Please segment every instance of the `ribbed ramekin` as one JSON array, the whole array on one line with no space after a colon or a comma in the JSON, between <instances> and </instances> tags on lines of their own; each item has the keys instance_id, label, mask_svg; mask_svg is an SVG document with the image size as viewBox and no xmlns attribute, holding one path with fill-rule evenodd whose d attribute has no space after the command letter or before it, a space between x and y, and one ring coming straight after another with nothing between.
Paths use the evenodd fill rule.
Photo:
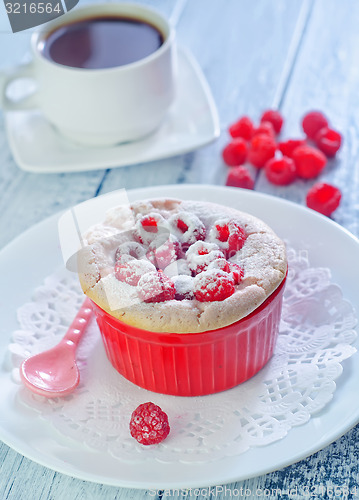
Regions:
<instances>
[{"instance_id":1,"label":"ribbed ramekin","mask_svg":"<svg viewBox=\"0 0 359 500\"><path fill-rule=\"evenodd\" d=\"M93 303L93 307L105 347L107 357L118 372L131 382L141 387L154 392L180 396L199 396L211 394L229 389L251 378L265 365L272 356L278 335L285 282L285 278L281 284L264 303L248 316L224 328L197 333L159 333L136 328L118 320Z\"/></svg>"}]
</instances>

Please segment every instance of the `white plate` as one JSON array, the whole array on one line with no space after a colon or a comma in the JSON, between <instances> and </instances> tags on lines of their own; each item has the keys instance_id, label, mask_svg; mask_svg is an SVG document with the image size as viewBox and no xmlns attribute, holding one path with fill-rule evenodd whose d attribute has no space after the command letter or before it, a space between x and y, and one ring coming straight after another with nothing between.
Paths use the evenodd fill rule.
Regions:
<instances>
[{"instance_id":1,"label":"white plate","mask_svg":"<svg viewBox=\"0 0 359 500\"><path fill-rule=\"evenodd\" d=\"M338 380L333 400L317 415L304 425L291 430L285 438L267 446L254 448L237 457L227 457L215 462L196 464L177 463L173 465L148 460L143 463L139 472L138 464L117 460L108 454L92 450L61 435L47 422L40 418L37 412L19 405L16 399L17 387L12 382L2 362L0 368L0 437L5 443L34 461L60 472L85 480L125 487L155 489L202 487L210 485L218 485L248 478L282 468L299 460L324 447L346 432L359 421L359 406L356 397L359 374L358 353L343 363L344 373ZM258 216L270 224L279 235L288 240L295 249L308 249L311 265L328 267L332 270L333 281L342 287L345 296L359 311L359 297L357 291L359 276L358 256L359 252L359 241L347 231L329 219L299 205L252 191L221 187L200 185L181 185L147 188L128 192L130 200L161 196L172 196L181 198L210 200L238 208ZM10 332L17 328L16 309L30 298L34 288L42 284L44 278L63 265L57 232L57 216L53 216L24 233L0 252L0 261L2 281L9 284L7 288L2 287L0 299L1 334L0 339L0 350L4 353L8 345Z\"/></svg>"},{"instance_id":2,"label":"white plate","mask_svg":"<svg viewBox=\"0 0 359 500\"><path fill-rule=\"evenodd\" d=\"M24 170L39 173L71 172L124 166L156 160L188 152L206 144L218 137L220 132L217 110L209 87L201 70L194 58L187 50L178 48L178 86L176 99L166 119L157 131L143 140L112 147L100 148L83 147L72 143L58 134L38 110L14 111L5 113L5 122L8 139L15 161Z\"/></svg>"}]
</instances>

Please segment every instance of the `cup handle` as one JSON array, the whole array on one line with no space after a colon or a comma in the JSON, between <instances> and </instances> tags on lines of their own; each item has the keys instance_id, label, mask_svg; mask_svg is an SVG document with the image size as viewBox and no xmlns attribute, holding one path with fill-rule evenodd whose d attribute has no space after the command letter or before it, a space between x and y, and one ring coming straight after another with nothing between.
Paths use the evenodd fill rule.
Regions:
<instances>
[{"instance_id":1,"label":"cup handle","mask_svg":"<svg viewBox=\"0 0 359 500\"><path fill-rule=\"evenodd\" d=\"M6 111L30 109L36 107L37 107L37 91L35 91L25 97L15 100L9 98L6 94L7 86L13 81L22 78L28 78L26 77L34 78L34 71L33 62L27 63L11 70L7 70L3 72L0 72L0 107Z\"/></svg>"}]
</instances>

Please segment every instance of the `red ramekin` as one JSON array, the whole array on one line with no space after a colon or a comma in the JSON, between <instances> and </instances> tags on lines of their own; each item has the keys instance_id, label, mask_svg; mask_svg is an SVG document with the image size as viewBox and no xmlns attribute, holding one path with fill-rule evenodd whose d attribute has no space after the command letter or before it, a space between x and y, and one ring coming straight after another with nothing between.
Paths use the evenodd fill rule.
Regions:
<instances>
[{"instance_id":1,"label":"red ramekin","mask_svg":"<svg viewBox=\"0 0 359 500\"><path fill-rule=\"evenodd\" d=\"M179 396L200 396L217 393L231 388L251 378L267 363L272 356L278 335L285 281L285 278L281 284L262 305L246 317L224 328L198 333L163 333L148 331L131 326L118 320L93 303L93 307L105 347L107 357L118 372L136 385L154 392Z\"/></svg>"}]
</instances>

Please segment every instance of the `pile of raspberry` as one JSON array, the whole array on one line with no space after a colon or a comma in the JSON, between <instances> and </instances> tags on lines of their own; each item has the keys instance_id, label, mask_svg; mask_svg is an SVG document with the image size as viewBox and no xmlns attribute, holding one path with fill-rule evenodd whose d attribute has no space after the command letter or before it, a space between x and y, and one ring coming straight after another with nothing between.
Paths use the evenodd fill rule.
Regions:
<instances>
[{"instance_id":1,"label":"pile of raspberry","mask_svg":"<svg viewBox=\"0 0 359 500\"><path fill-rule=\"evenodd\" d=\"M137 296L145 303L164 302L170 300L197 300L201 302L221 301L232 295L243 277L244 272L241 266L232 260L243 246L247 237L246 233L237 220L227 218L218 220L208 229L195 214L183 211L177 213L166 219L160 214L155 212L139 216L136 222L131 241L120 244L115 253L114 260L114 275L116 279L136 289Z\"/></svg>"},{"instance_id":2,"label":"pile of raspberry","mask_svg":"<svg viewBox=\"0 0 359 500\"><path fill-rule=\"evenodd\" d=\"M229 127L230 141L224 148L222 152L223 161L231 168L227 176L226 185L254 189L254 180L244 164L248 163L259 169L263 169L269 182L281 186L289 185L297 179L316 179L326 166L328 158L333 158L341 147L342 139L341 134L330 126L329 121L321 111L311 111L305 114L301 122L305 138L278 140L284 121L280 112L275 110L265 110L261 116L259 125L256 127L252 120L247 116L243 116ZM341 197L339 189L329 184L318 182L308 192L306 199L307 206L326 215L330 216L339 205Z\"/></svg>"},{"instance_id":3,"label":"pile of raspberry","mask_svg":"<svg viewBox=\"0 0 359 500\"><path fill-rule=\"evenodd\" d=\"M138 406L132 413L129 426L131 436L137 440L141 445L151 445L158 444L164 440L168 435L170 431L170 427L167 414L157 405L151 402L147 402Z\"/></svg>"}]
</instances>

